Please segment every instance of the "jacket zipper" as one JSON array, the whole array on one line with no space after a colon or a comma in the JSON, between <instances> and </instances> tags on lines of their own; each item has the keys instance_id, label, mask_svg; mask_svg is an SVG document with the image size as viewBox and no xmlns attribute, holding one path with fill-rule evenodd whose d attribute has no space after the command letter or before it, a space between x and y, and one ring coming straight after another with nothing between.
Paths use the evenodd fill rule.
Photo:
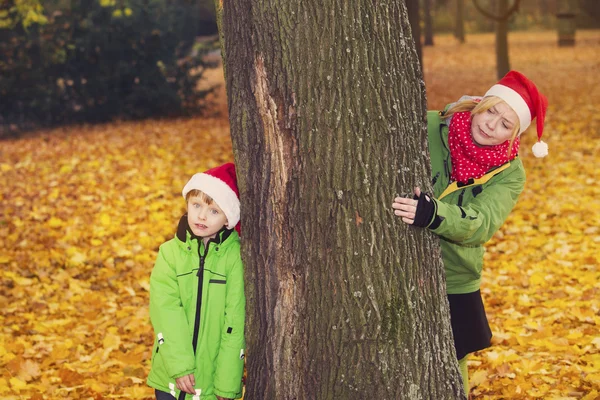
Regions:
<instances>
[{"instance_id":1,"label":"jacket zipper","mask_svg":"<svg viewBox=\"0 0 600 400\"><path fill-rule=\"evenodd\" d=\"M198 289L194 327L194 330L192 344L194 355L196 354L196 350L198 339L200 327L202 297L203 289L203 275L205 260L208 252L208 248L210 243L210 240L207 244L203 255L200 255L199 268L197 275L198 279ZM185 400L186 392L181 391L179 395L178 400ZM200 253L200 245L198 248L198 253Z\"/></svg>"},{"instance_id":2,"label":"jacket zipper","mask_svg":"<svg viewBox=\"0 0 600 400\"><path fill-rule=\"evenodd\" d=\"M445 176L447 179L449 183L450 180L450 173L448 165L448 158L444 159L444 170Z\"/></svg>"},{"instance_id":3,"label":"jacket zipper","mask_svg":"<svg viewBox=\"0 0 600 400\"><path fill-rule=\"evenodd\" d=\"M440 175L440 172L438 172L434 177L432 180L432 186L435 186L435 184Z\"/></svg>"},{"instance_id":4,"label":"jacket zipper","mask_svg":"<svg viewBox=\"0 0 600 400\"><path fill-rule=\"evenodd\" d=\"M206 245L205 250L203 255L200 255L199 268L197 275L198 279L198 293L197 298L195 319L194 328L193 340L192 344L193 346L194 354L196 354L196 347L197 345L200 327L201 306L202 302L203 282L203 274L205 261L210 243L210 240Z\"/></svg>"}]
</instances>

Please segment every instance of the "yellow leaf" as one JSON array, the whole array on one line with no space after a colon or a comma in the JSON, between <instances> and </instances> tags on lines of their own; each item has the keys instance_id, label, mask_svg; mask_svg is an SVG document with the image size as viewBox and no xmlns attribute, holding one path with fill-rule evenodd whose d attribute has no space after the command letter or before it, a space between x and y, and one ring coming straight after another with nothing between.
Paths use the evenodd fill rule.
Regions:
<instances>
[{"instance_id":1,"label":"yellow leaf","mask_svg":"<svg viewBox=\"0 0 600 400\"><path fill-rule=\"evenodd\" d=\"M120 336L113 334L108 333L104 338L103 343L104 348L108 350L112 350L117 348L120 344L121 340Z\"/></svg>"},{"instance_id":2,"label":"yellow leaf","mask_svg":"<svg viewBox=\"0 0 600 400\"><path fill-rule=\"evenodd\" d=\"M108 389L107 386L97 382L93 381L94 382L86 382L86 383L90 388L92 390L98 393L102 393L106 391Z\"/></svg>"},{"instance_id":3,"label":"yellow leaf","mask_svg":"<svg viewBox=\"0 0 600 400\"><path fill-rule=\"evenodd\" d=\"M111 225L111 219L110 215L109 215L105 213L100 216L100 221L102 225L107 226Z\"/></svg>"},{"instance_id":4,"label":"yellow leaf","mask_svg":"<svg viewBox=\"0 0 600 400\"><path fill-rule=\"evenodd\" d=\"M34 280L29 278L19 277L21 276L17 276L12 279L20 286L31 286L34 282Z\"/></svg>"},{"instance_id":5,"label":"yellow leaf","mask_svg":"<svg viewBox=\"0 0 600 400\"><path fill-rule=\"evenodd\" d=\"M56 217L51 217L48 221L48 223L47 223L50 228L58 228L63 226L63 221L60 219Z\"/></svg>"},{"instance_id":6,"label":"yellow leaf","mask_svg":"<svg viewBox=\"0 0 600 400\"><path fill-rule=\"evenodd\" d=\"M70 261L74 264L80 264L84 263L87 259L86 255L79 252L75 252L70 259Z\"/></svg>"},{"instance_id":7,"label":"yellow leaf","mask_svg":"<svg viewBox=\"0 0 600 400\"><path fill-rule=\"evenodd\" d=\"M152 396L148 387L144 385L138 385L136 386L132 386L125 388L124 393L125 393L127 398L130 399L144 399L150 396Z\"/></svg>"},{"instance_id":8,"label":"yellow leaf","mask_svg":"<svg viewBox=\"0 0 600 400\"><path fill-rule=\"evenodd\" d=\"M567 339L577 339L583 337L583 333L581 331L575 330L571 330L569 334L569 335L566 336Z\"/></svg>"},{"instance_id":9,"label":"yellow leaf","mask_svg":"<svg viewBox=\"0 0 600 400\"><path fill-rule=\"evenodd\" d=\"M596 383L600 382L600 373L596 373L598 374L589 374L586 376L584 377L585 381L592 383Z\"/></svg>"},{"instance_id":10,"label":"yellow leaf","mask_svg":"<svg viewBox=\"0 0 600 400\"><path fill-rule=\"evenodd\" d=\"M60 174L67 174L73 171L73 166L68 164L66 164L61 167L59 171Z\"/></svg>"},{"instance_id":11,"label":"yellow leaf","mask_svg":"<svg viewBox=\"0 0 600 400\"><path fill-rule=\"evenodd\" d=\"M14 390L19 391L26 388L27 386L26 382L23 381L15 377L11 377L13 378L10 378L10 383Z\"/></svg>"},{"instance_id":12,"label":"yellow leaf","mask_svg":"<svg viewBox=\"0 0 600 400\"><path fill-rule=\"evenodd\" d=\"M0 377L0 394L3 393L8 393L10 390L9 385L6 379L2 377Z\"/></svg>"},{"instance_id":13,"label":"yellow leaf","mask_svg":"<svg viewBox=\"0 0 600 400\"><path fill-rule=\"evenodd\" d=\"M540 273L535 273L537 274L532 275L529 280L531 285L544 285L546 281L544 275Z\"/></svg>"},{"instance_id":14,"label":"yellow leaf","mask_svg":"<svg viewBox=\"0 0 600 400\"><path fill-rule=\"evenodd\" d=\"M488 375L487 371L483 370L478 370L469 375L469 386L474 387L478 386L487 381L488 377Z\"/></svg>"},{"instance_id":15,"label":"yellow leaf","mask_svg":"<svg viewBox=\"0 0 600 400\"><path fill-rule=\"evenodd\" d=\"M580 399L583 400L597 400L600 396L599 392L595 390L592 390L592 391Z\"/></svg>"},{"instance_id":16,"label":"yellow leaf","mask_svg":"<svg viewBox=\"0 0 600 400\"><path fill-rule=\"evenodd\" d=\"M149 292L150 289L149 282L147 279L141 279L143 280L139 280L138 283L142 288L148 292Z\"/></svg>"},{"instance_id":17,"label":"yellow leaf","mask_svg":"<svg viewBox=\"0 0 600 400\"><path fill-rule=\"evenodd\" d=\"M29 359L27 359L21 366L19 374L19 378L27 382L39 376L40 374L40 369L39 364Z\"/></svg>"}]
</instances>

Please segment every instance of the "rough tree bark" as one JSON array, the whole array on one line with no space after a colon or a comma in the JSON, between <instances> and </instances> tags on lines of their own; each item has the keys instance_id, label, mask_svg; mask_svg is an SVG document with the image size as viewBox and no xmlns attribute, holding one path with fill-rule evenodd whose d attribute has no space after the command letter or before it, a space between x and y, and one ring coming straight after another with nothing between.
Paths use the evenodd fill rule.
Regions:
<instances>
[{"instance_id":1,"label":"rough tree bark","mask_svg":"<svg viewBox=\"0 0 600 400\"><path fill-rule=\"evenodd\" d=\"M424 84L410 30L404 2L379 0L306 0L295 2L276 0L217 1L222 5L224 56L232 138L242 202L243 257L246 270L247 316L247 399L448 399L465 398L453 348L438 240L427 231L403 225L391 212L391 202L395 194L411 191L415 184L430 190L430 169L426 145Z\"/></svg>"}]
</instances>

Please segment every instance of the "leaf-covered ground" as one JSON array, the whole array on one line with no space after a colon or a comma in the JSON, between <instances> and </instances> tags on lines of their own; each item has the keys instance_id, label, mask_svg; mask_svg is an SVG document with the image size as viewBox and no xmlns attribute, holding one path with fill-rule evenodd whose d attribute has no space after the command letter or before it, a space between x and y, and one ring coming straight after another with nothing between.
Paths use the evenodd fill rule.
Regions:
<instances>
[{"instance_id":1,"label":"leaf-covered ground","mask_svg":"<svg viewBox=\"0 0 600 400\"><path fill-rule=\"evenodd\" d=\"M152 399L152 392L144 383L148 369L152 334L148 319L148 280L158 245L172 236L184 204L179 192L188 177L193 173L232 159L227 119L222 117L116 123L93 126L78 126L35 132L18 140L0 141L0 399ZM597 109L600 99L600 31L578 32L576 48L557 48L555 32L510 34L511 67L526 72L550 99L545 138L551 154L542 160L532 157L533 130L526 132L520 152L528 172L528 183L516 210L488 246L482 290L494 334L494 347L471 357L472 397L479 399L600 399L600 222L600 114ZM437 37L435 46L424 48L425 75L430 108L438 108L464 94L482 94L496 79L493 35L467 36L467 44L459 45L452 37ZM212 74L214 80L222 80L219 69ZM225 112L222 92L219 111Z\"/></svg>"}]
</instances>

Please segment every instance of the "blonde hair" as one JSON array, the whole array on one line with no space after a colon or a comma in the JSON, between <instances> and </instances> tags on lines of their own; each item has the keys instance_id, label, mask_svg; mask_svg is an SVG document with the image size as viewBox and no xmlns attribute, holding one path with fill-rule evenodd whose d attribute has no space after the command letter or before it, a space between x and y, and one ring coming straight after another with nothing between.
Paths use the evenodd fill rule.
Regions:
<instances>
[{"instance_id":1,"label":"blonde hair","mask_svg":"<svg viewBox=\"0 0 600 400\"><path fill-rule=\"evenodd\" d=\"M213 204L214 201L212 197L208 196L207 194L200 190L196 189L191 189L186 195L186 203L188 202L191 197L200 197L200 200L209 205Z\"/></svg>"},{"instance_id":2,"label":"blonde hair","mask_svg":"<svg viewBox=\"0 0 600 400\"><path fill-rule=\"evenodd\" d=\"M496 96L486 96L478 102L470 99L463 100L455 103L444 112L441 116L444 119L448 119L455 113L469 111L473 115L479 114L487 111L491 108L500 103L505 101ZM514 142L520 130L520 122L518 119L515 123L508 148L507 155L509 158L511 153Z\"/></svg>"}]
</instances>

